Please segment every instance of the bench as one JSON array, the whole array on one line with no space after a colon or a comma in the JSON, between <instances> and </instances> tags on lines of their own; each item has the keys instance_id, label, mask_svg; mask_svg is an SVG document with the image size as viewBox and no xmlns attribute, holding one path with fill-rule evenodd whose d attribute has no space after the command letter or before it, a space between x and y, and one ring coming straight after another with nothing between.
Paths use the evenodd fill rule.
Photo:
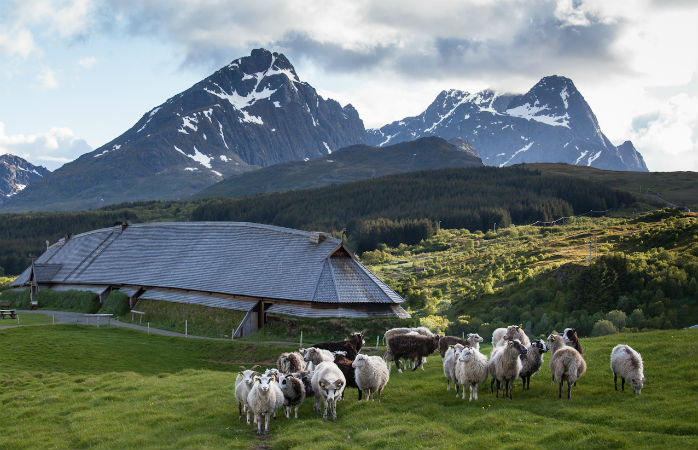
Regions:
<instances>
[{"instance_id":1,"label":"bench","mask_svg":"<svg viewBox=\"0 0 698 450\"><path fill-rule=\"evenodd\" d=\"M0 302L0 309L9 309L10 303L11 302Z\"/></svg>"},{"instance_id":2,"label":"bench","mask_svg":"<svg viewBox=\"0 0 698 450\"><path fill-rule=\"evenodd\" d=\"M12 319L16 319L17 315L16 314L16 310L12 309L13 310L0 310L0 319L10 318Z\"/></svg>"}]
</instances>

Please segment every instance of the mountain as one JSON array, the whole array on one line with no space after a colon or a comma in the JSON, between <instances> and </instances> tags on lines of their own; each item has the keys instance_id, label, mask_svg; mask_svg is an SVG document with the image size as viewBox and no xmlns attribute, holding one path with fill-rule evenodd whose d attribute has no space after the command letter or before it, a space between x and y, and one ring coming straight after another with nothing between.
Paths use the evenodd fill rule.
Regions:
<instances>
[{"instance_id":1,"label":"mountain","mask_svg":"<svg viewBox=\"0 0 698 450\"><path fill-rule=\"evenodd\" d=\"M0 205L19 193L31 184L43 179L45 177L50 174L49 170L42 166L35 166L19 156L8 154L0 155Z\"/></svg>"},{"instance_id":2,"label":"mountain","mask_svg":"<svg viewBox=\"0 0 698 450\"><path fill-rule=\"evenodd\" d=\"M284 163L230 177L195 194L192 198L232 197L276 191L286 191L312 188L413 171L457 167L467 167L484 166L468 143L462 140L451 143L437 137L426 137L381 148L362 145L356 145L344 148L325 156L306 161Z\"/></svg>"},{"instance_id":3,"label":"mountain","mask_svg":"<svg viewBox=\"0 0 698 450\"><path fill-rule=\"evenodd\" d=\"M498 94L491 90L485 90L474 94L457 90L442 91L428 108L420 116L406 118L368 132L367 144L380 146L424 136L435 135L446 139L464 138L474 146L485 164L499 167L528 162L560 162L612 170L648 171L643 159L629 141L616 148L603 133L592 110L570 79L559 76L548 76L541 80L524 95Z\"/></svg>"},{"instance_id":4,"label":"mountain","mask_svg":"<svg viewBox=\"0 0 698 450\"><path fill-rule=\"evenodd\" d=\"M300 80L291 64L283 54L258 49L252 51L250 56L240 58L146 113L134 126L115 139L55 171L52 175L28 188L6 205L6 210L56 210L92 208L122 201L184 198L229 176L279 163L323 156L335 150L364 140L365 130L357 111L350 105L343 107L336 101L322 98L311 85Z\"/></svg>"}]
</instances>

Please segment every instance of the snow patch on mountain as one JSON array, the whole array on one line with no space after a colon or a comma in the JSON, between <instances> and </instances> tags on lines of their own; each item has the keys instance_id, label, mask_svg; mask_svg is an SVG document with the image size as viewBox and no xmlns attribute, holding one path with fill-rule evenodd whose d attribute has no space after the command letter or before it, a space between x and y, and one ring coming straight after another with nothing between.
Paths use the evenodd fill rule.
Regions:
<instances>
[{"instance_id":1,"label":"snow patch on mountain","mask_svg":"<svg viewBox=\"0 0 698 450\"><path fill-rule=\"evenodd\" d=\"M506 110L506 113L511 116L522 118L528 120L534 120L549 125L570 128L569 123L569 113L562 116L539 114L548 110L548 105L538 106L536 101L536 104L532 105L528 103Z\"/></svg>"},{"instance_id":2,"label":"snow patch on mountain","mask_svg":"<svg viewBox=\"0 0 698 450\"><path fill-rule=\"evenodd\" d=\"M518 150L505 162L499 165L499 167L503 167L513 160L519 153L525 152L530 149L534 142L533 141Z\"/></svg>"}]
</instances>

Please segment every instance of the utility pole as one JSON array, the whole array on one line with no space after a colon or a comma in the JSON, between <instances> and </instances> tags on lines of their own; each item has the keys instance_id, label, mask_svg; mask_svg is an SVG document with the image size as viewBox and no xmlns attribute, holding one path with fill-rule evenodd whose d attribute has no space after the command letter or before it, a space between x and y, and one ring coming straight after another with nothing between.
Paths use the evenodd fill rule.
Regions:
<instances>
[{"instance_id":1,"label":"utility pole","mask_svg":"<svg viewBox=\"0 0 698 450\"><path fill-rule=\"evenodd\" d=\"M497 225L495 221L494 226L494 231L496 234L496 225Z\"/></svg>"}]
</instances>

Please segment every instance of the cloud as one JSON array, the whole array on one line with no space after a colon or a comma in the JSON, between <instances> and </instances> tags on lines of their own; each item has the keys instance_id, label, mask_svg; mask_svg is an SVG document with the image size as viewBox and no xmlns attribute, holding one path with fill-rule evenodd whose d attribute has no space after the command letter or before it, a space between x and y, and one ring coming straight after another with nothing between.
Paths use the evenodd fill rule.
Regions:
<instances>
[{"instance_id":1,"label":"cloud","mask_svg":"<svg viewBox=\"0 0 698 450\"><path fill-rule=\"evenodd\" d=\"M53 70L47 67L45 67L37 74L36 79L42 87L49 89L54 89L58 87L58 81Z\"/></svg>"},{"instance_id":2,"label":"cloud","mask_svg":"<svg viewBox=\"0 0 698 450\"><path fill-rule=\"evenodd\" d=\"M78 60L78 65L86 69L90 69L91 68L96 64L97 60L95 57L86 57Z\"/></svg>"},{"instance_id":3,"label":"cloud","mask_svg":"<svg viewBox=\"0 0 698 450\"><path fill-rule=\"evenodd\" d=\"M24 28L15 27L8 32L4 32L0 31L0 49L2 53L8 56L12 56L16 55L25 58L29 56L35 48L35 44L32 33L28 30Z\"/></svg>"},{"instance_id":4,"label":"cloud","mask_svg":"<svg viewBox=\"0 0 698 450\"><path fill-rule=\"evenodd\" d=\"M24 134L7 135L5 131L5 124L0 121L0 154L11 153L26 159L35 165L42 165L53 170L65 163L73 160L79 156L93 150L84 140L76 137L71 129L66 127L53 127L47 132L26 135Z\"/></svg>"}]
</instances>

